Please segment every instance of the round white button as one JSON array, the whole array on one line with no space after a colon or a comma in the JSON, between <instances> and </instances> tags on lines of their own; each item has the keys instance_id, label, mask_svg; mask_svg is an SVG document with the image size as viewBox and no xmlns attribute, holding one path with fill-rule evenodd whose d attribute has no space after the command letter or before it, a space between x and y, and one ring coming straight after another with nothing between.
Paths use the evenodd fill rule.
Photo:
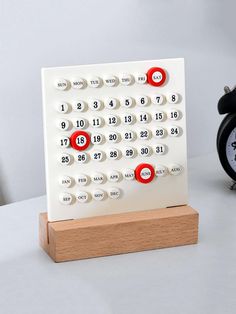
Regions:
<instances>
[{"instance_id":1,"label":"round white button","mask_svg":"<svg viewBox=\"0 0 236 314\"><path fill-rule=\"evenodd\" d=\"M60 138L59 137L58 143L60 147L65 148L69 147L70 143L70 141L68 137L64 136Z\"/></svg>"},{"instance_id":2,"label":"round white button","mask_svg":"<svg viewBox=\"0 0 236 314\"><path fill-rule=\"evenodd\" d=\"M98 133L95 133L91 135L91 140L92 144L97 145L101 144L103 141L104 137L103 135Z\"/></svg>"},{"instance_id":3,"label":"round white button","mask_svg":"<svg viewBox=\"0 0 236 314\"><path fill-rule=\"evenodd\" d=\"M136 101L137 105L142 106L147 106L149 102L149 97L148 97L144 95L140 95L142 96L138 96L136 99Z\"/></svg>"},{"instance_id":4,"label":"round white button","mask_svg":"<svg viewBox=\"0 0 236 314\"><path fill-rule=\"evenodd\" d=\"M63 103L58 103L56 107L58 112L61 113L67 113L69 110L69 105L65 102L61 102Z\"/></svg>"},{"instance_id":5,"label":"round white button","mask_svg":"<svg viewBox=\"0 0 236 314\"><path fill-rule=\"evenodd\" d=\"M135 76L136 82L140 84L145 84L147 80L147 77L145 73L137 73Z\"/></svg>"},{"instance_id":6,"label":"round white button","mask_svg":"<svg viewBox=\"0 0 236 314\"><path fill-rule=\"evenodd\" d=\"M73 120L73 124L76 129L85 129L88 125L88 121L86 119L82 118L78 119Z\"/></svg>"},{"instance_id":7,"label":"round white button","mask_svg":"<svg viewBox=\"0 0 236 314\"><path fill-rule=\"evenodd\" d=\"M169 136L176 137L180 134L180 128L177 126L172 126L168 127L168 132Z\"/></svg>"},{"instance_id":8,"label":"round white button","mask_svg":"<svg viewBox=\"0 0 236 314\"><path fill-rule=\"evenodd\" d=\"M112 143L116 143L118 142L120 137L118 133L114 132L109 132L107 136L107 138L108 142Z\"/></svg>"},{"instance_id":9,"label":"round white button","mask_svg":"<svg viewBox=\"0 0 236 314\"><path fill-rule=\"evenodd\" d=\"M181 166L177 164L174 164L170 166L169 169L169 173L172 175L179 175L182 171L183 170Z\"/></svg>"},{"instance_id":10,"label":"round white button","mask_svg":"<svg viewBox=\"0 0 236 314\"><path fill-rule=\"evenodd\" d=\"M113 109L117 108L118 104L118 100L114 98L110 98L106 99L105 103L105 107L109 109Z\"/></svg>"},{"instance_id":11,"label":"round white button","mask_svg":"<svg viewBox=\"0 0 236 314\"><path fill-rule=\"evenodd\" d=\"M163 138L164 137L166 133L164 128L159 127L157 128L156 128L154 132L154 136L157 138Z\"/></svg>"},{"instance_id":12,"label":"round white button","mask_svg":"<svg viewBox=\"0 0 236 314\"><path fill-rule=\"evenodd\" d=\"M80 203L84 203L88 201L89 199L89 194L87 192L83 191L79 191L76 193L76 197L77 199Z\"/></svg>"},{"instance_id":13,"label":"round white button","mask_svg":"<svg viewBox=\"0 0 236 314\"><path fill-rule=\"evenodd\" d=\"M60 185L66 188L69 188L72 184L72 178L68 176L63 176L59 178L59 181Z\"/></svg>"},{"instance_id":14,"label":"round white button","mask_svg":"<svg viewBox=\"0 0 236 314\"><path fill-rule=\"evenodd\" d=\"M152 81L156 83L160 83L163 79L163 76L161 72L159 71L155 71L154 73L153 71L152 77Z\"/></svg>"},{"instance_id":15,"label":"round white button","mask_svg":"<svg viewBox=\"0 0 236 314\"><path fill-rule=\"evenodd\" d=\"M108 195L111 199L115 199L119 198L121 193L120 191L121 190L115 187L113 187L108 190Z\"/></svg>"},{"instance_id":16,"label":"round white button","mask_svg":"<svg viewBox=\"0 0 236 314\"><path fill-rule=\"evenodd\" d=\"M133 106L134 104L134 99L131 97L122 97L120 103L121 101L121 105L124 107L129 108Z\"/></svg>"},{"instance_id":17,"label":"round white button","mask_svg":"<svg viewBox=\"0 0 236 314\"><path fill-rule=\"evenodd\" d=\"M104 82L106 86L111 87L115 86L117 83L117 79L116 77L111 75L106 75L108 76L104 77Z\"/></svg>"},{"instance_id":18,"label":"round white button","mask_svg":"<svg viewBox=\"0 0 236 314\"><path fill-rule=\"evenodd\" d=\"M138 134L138 138L144 140L150 139L149 138L151 134L152 133L148 130L146 129L143 129L139 130Z\"/></svg>"},{"instance_id":19,"label":"round white button","mask_svg":"<svg viewBox=\"0 0 236 314\"><path fill-rule=\"evenodd\" d=\"M102 184L104 182L105 178L103 174L101 173L95 173L92 175L91 176L92 183L93 182L97 184Z\"/></svg>"},{"instance_id":20,"label":"round white button","mask_svg":"<svg viewBox=\"0 0 236 314\"><path fill-rule=\"evenodd\" d=\"M92 117L91 120L91 122L90 122L93 127L96 128L100 128L103 124L103 119L99 117Z\"/></svg>"},{"instance_id":21,"label":"round white button","mask_svg":"<svg viewBox=\"0 0 236 314\"><path fill-rule=\"evenodd\" d=\"M126 141L131 141L135 139L135 133L133 131L127 130L129 131L124 131L122 134L123 139Z\"/></svg>"},{"instance_id":22,"label":"round white button","mask_svg":"<svg viewBox=\"0 0 236 314\"><path fill-rule=\"evenodd\" d=\"M71 163L71 159L72 160L70 155L65 153L61 155L59 161L60 159L60 163L63 165L69 165Z\"/></svg>"},{"instance_id":23,"label":"round white button","mask_svg":"<svg viewBox=\"0 0 236 314\"><path fill-rule=\"evenodd\" d=\"M84 79L82 78L74 78L71 80L71 84L72 88L77 89L81 89L85 87L86 83Z\"/></svg>"},{"instance_id":24,"label":"round white button","mask_svg":"<svg viewBox=\"0 0 236 314\"><path fill-rule=\"evenodd\" d=\"M157 155L161 155L165 153L166 148L165 145L161 144L158 144L154 146L154 150Z\"/></svg>"},{"instance_id":25,"label":"round white button","mask_svg":"<svg viewBox=\"0 0 236 314\"><path fill-rule=\"evenodd\" d=\"M88 159L88 157L86 153L81 153L83 152L79 153L75 156L77 156L76 161L81 164L84 163L86 163Z\"/></svg>"},{"instance_id":26,"label":"round white button","mask_svg":"<svg viewBox=\"0 0 236 314\"><path fill-rule=\"evenodd\" d=\"M73 198L71 194L67 193L61 193L59 196L59 198L60 202L64 205L70 205L72 202Z\"/></svg>"},{"instance_id":27,"label":"round white button","mask_svg":"<svg viewBox=\"0 0 236 314\"><path fill-rule=\"evenodd\" d=\"M59 129L62 130L66 131L67 130L68 130L70 126L70 122L69 121L65 119L60 119L62 120L59 120L57 124Z\"/></svg>"},{"instance_id":28,"label":"round white button","mask_svg":"<svg viewBox=\"0 0 236 314\"><path fill-rule=\"evenodd\" d=\"M55 88L62 91L67 89L69 86L69 84L67 80L62 78L58 78L60 79L55 80L54 84Z\"/></svg>"},{"instance_id":29,"label":"round white button","mask_svg":"<svg viewBox=\"0 0 236 314\"><path fill-rule=\"evenodd\" d=\"M95 76L88 80L88 84L90 87L97 88L101 85L101 79L99 77Z\"/></svg>"},{"instance_id":30,"label":"round white button","mask_svg":"<svg viewBox=\"0 0 236 314\"><path fill-rule=\"evenodd\" d=\"M143 168L140 172L140 177L145 180L149 179L150 178L152 174L149 168Z\"/></svg>"},{"instance_id":31,"label":"round white button","mask_svg":"<svg viewBox=\"0 0 236 314\"><path fill-rule=\"evenodd\" d=\"M133 124L135 121L135 116L131 114L124 114L122 117L122 122L127 125Z\"/></svg>"},{"instance_id":32,"label":"round white button","mask_svg":"<svg viewBox=\"0 0 236 314\"><path fill-rule=\"evenodd\" d=\"M104 191L103 191L99 189L95 190L92 192L93 199L97 201L100 201L104 199L105 195Z\"/></svg>"},{"instance_id":33,"label":"round white button","mask_svg":"<svg viewBox=\"0 0 236 314\"><path fill-rule=\"evenodd\" d=\"M125 73L124 73L120 75L120 83L123 85L127 86L133 83L133 79L132 75Z\"/></svg>"},{"instance_id":34,"label":"round white button","mask_svg":"<svg viewBox=\"0 0 236 314\"><path fill-rule=\"evenodd\" d=\"M158 105L162 105L164 102L164 96L160 94L156 94L152 96L152 103Z\"/></svg>"},{"instance_id":35,"label":"round white button","mask_svg":"<svg viewBox=\"0 0 236 314\"><path fill-rule=\"evenodd\" d=\"M168 102L174 104L178 102L179 100L179 95L176 93L169 93L167 96L167 98Z\"/></svg>"},{"instance_id":36,"label":"round white button","mask_svg":"<svg viewBox=\"0 0 236 314\"><path fill-rule=\"evenodd\" d=\"M180 117L180 111L175 109L170 109L167 114L169 119L172 120L178 120Z\"/></svg>"},{"instance_id":37,"label":"round white button","mask_svg":"<svg viewBox=\"0 0 236 314\"><path fill-rule=\"evenodd\" d=\"M145 112L142 112L138 114L138 121L141 123L148 123L149 121L149 114Z\"/></svg>"},{"instance_id":38,"label":"round white button","mask_svg":"<svg viewBox=\"0 0 236 314\"><path fill-rule=\"evenodd\" d=\"M151 153L151 148L148 146L143 146L139 148L139 155L145 157L149 156Z\"/></svg>"},{"instance_id":39,"label":"round white button","mask_svg":"<svg viewBox=\"0 0 236 314\"><path fill-rule=\"evenodd\" d=\"M107 177L110 182L118 182L120 178L120 173L118 171L112 170L114 171L109 172Z\"/></svg>"},{"instance_id":40,"label":"round white button","mask_svg":"<svg viewBox=\"0 0 236 314\"><path fill-rule=\"evenodd\" d=\"M73 110L77 112L82 112L86 110L87 108L87 106L85 102L83 101L80 100L73 102L72 107L73 105Z\"/></svg>"},{"instance_id":41,"label":"round white button","mask_svg":"<svg viewBox=\"0 0 236 314\"><path fill-rule=\"evenodd\" d=\"M77 136L75 142L78 147L81 148L87 145L88 141L87 137L85 135L81 134Z\"/></svg>"},{"instance_id":42,"label":"round white button","mask_svg":"<svg viewBox=\"0 0 236 314\"><path fill-rule=\"evenodd\" d=\"M119 150L114 148L111 148L107 150L107 157L112 160L115 160L119 158L120 154Z\"/></svg>"},{"instance_id":43,"label":"round white button","mask_svg":"<svg viewBox=\"0 0 236 314\"><path fill-rule=\"evenodd\" d=\"M152 115L153 120L160 122L165 120L165 113L161 111L155 111Z\"/></svg>"},{"instance_id":44,"label":"round white button","mask_svg":"<svg viewBox=\"0 0 236 314\"><path fill-rule=\"evenodd\" d=\"M133 169L126 169L123 171L123 175L126 180L133 180L135 178L135 174Z\"/></svg>"},{"instance_id":45,"label":"round white button","mask_svg":"<svg viewBox=\"0 0 236 314\"><path fill-rule=\"evenodd\" d=\"M135 156L135 152L134 148L130 147L125 147L123 153L126 158L133 158Z\"/></svg>"},{"instance_id":46,"label":"round white button","mask_svg":"<svg viewBox=\"0 0 236 314\"><path fill-rule=\"evenodd\" d=\"M110 126L114 126L118 125L119 121L119 118L117 116L113 115L108 115L106 119L107 124Z\"/></svg>"},{"instance_id":47,"label":"round white button","mask_svg":"<svg viewBox=\"0 0 236 314\"><path fill-rule=\"evenodd\" d=\"M83 174L79 174L76 178L76 183L81 186L84 186L88 184L88 178L87 176Z\"/></svg>"},{"instance_id":48,"label":"round white button","mask_svg":"<svg viewBox=\"0 0 236 314\"><path fill-rule=\"evenodd\" d=\"M157 165L155 168L155 173L157 177L162 177L167 175L168 171L166 167L162 165Z\"/></svg>"},{"instance_id":49,"label":"round white button","mask_svg":"<svg viewBox=\"0 0 236 314\"><path fill-rule=\"evenodd\" d=\"M101 101L97 99L93 99L95 100L91 100L89 103L89 106L91 110L97 111L102 109L103 104L102 101Z\"/></svg>"},{"instance_id":50,"label":"round white button","mask_svg":"<svg viewBox=\"0 0 236 314\"><path fill-rule=\"evenodd\" d=\"M99 162L103 160L104 157L105 159L105 154L101 151L95 151L91 153L91 156L92 160L96 161L100 161Z\"/></svg>"}]
</instances>

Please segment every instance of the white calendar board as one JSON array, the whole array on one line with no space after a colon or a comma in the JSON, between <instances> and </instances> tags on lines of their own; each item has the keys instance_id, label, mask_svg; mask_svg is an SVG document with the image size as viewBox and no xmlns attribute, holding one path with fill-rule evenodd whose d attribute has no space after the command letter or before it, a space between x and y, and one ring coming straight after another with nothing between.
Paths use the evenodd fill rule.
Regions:
<instances>
[{"instance_id":1,"label":"white calendar board","mask_svg":"<svg viewBox=\"0 0 236 314\"><path fill-rule=\"evenodd\" d=\"M43 68L42 73L45 150L48 217L49 221L63 220L166 207L187 204L186 128L184 59L157 60L50 68Z\"/></svg>"}]
</instances>

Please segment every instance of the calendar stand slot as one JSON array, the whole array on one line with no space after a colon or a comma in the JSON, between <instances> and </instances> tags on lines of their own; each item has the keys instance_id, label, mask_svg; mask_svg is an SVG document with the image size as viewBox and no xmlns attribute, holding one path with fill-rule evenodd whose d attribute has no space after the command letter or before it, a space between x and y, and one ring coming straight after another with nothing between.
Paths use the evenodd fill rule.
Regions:
<instances>
[{"instance_id":1,"label":"calendar stand slot","mask_svg":"<svg viewBox=\"0 0 236 314\"><path fill-rule=\"evenodd\" d=\"M105 256L134 252L178 246L193 244L198 243L198 223L199 217L198 212L189 206L180 206L175 207L141 211L87 218L54 222L48 222L47 217L47 213L41 213L39 217L39 235L40 245L55 262L59 262L90 258L94 257Z\"/></svg>"}]
</instances>

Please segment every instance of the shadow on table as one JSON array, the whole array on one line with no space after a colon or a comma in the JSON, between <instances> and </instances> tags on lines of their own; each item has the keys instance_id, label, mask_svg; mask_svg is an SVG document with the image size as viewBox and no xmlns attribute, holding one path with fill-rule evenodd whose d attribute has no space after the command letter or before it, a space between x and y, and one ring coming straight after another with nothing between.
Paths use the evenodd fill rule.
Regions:
<instances>
[{"instance_id":1,"label":"shadow on table","mask_svg":"<svg viewBox=\"0 0 236 314\"><path fill-rule=\"evenodd\" d=\"M234 183L231 179L223 178L220 177L216 180L214 180L210 178L206 181L209 186L217 192L218 191L223 192L228 195L229 194L234 193L235 187L235 181Z\"/></svg>"}]
</instances>

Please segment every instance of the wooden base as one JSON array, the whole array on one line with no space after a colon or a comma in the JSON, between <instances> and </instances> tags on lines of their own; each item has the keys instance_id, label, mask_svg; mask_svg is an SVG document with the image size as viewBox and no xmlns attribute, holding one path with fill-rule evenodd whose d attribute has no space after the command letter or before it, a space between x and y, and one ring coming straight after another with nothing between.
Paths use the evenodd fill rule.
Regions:
<instances>
[{"instance_id":1,"label":"wooden base","mask_svg":"<svg viewBox=\"0 0 236 314\"><path fill-rule=\"evenodd\" d=\"M179 206L170 208L126 213L73 220L53 222L48 222L46 213L41 213L39 219L39 233L40 245L50 256L55 262L59 262L80 259L118 254L139 251L193 244L197 243L198 239L198 213L189 206Z\"/></svg>"}]
</instances>

